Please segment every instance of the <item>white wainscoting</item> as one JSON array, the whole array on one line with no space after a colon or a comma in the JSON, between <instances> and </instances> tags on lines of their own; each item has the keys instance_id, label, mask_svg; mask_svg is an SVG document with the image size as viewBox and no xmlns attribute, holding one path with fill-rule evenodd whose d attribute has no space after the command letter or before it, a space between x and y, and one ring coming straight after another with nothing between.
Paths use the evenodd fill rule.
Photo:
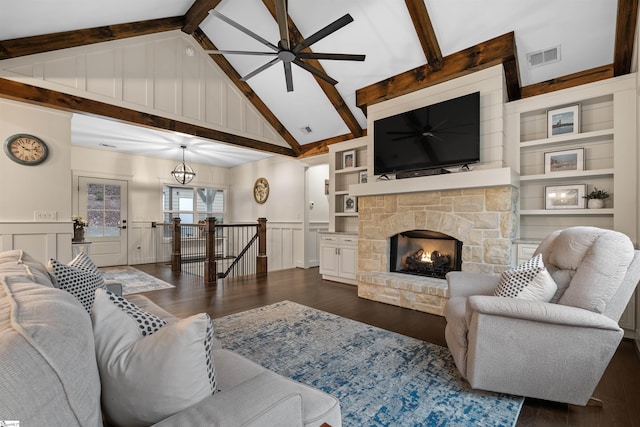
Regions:
<instances>
[{"instance_id":1,"label":"white wainscoting","mask_svg":"<svg viewBox=\"0 0 640 427\"><path fill-rule=\"evenodd\" d=\"M152 228L152 220L147 221L130 221L128 228L128 259L130 265L152 263L156 262L156 244L157 228Z\"/></svg>"},{"instance_id":2,"label":"white wainscoting","mask_svg":"<svg viewBox=\"0 0 640 427\"><path fill-rule=\"evenodd\" d=\"M306 263L300 267L307 268L320 266L320 233L329 231L329 221L324 222L310 222L309 226L309 230L306 237Z\"/></svg>"},{"instance_id":3,"label":"white wainscoting","mask_svg":"<svg viewBox=\"0 0 640 427\"><path fill-rule=\"evenodd\" d=\"M267 245L268 271L272 271L293 268L302 263L304 251L303 244L304 240L303 231L303 223L300 221L289 222L271 221L267 221Z\"/></svg>"},{"instance_id":4,"label":"white wainscoting","mask_svg":"<svg viewBox=\"0 0 640 427\"><path fill-rule=\"evenodd\" d=\"M6 251L16 249L22 249L37 260L45 264L51 257L65 263L72 259L72 226L71 222L2 222L0 225L0 251Z\"/></svg>"}]
</instances>

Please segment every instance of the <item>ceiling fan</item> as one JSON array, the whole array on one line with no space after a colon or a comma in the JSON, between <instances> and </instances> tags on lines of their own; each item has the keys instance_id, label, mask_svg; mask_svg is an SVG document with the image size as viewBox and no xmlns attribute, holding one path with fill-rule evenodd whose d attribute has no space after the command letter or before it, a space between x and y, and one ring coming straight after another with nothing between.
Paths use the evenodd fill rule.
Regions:
<instances>
[{"instance_id":1,"label":"ceiling fan","mask_svg":"<svg viewBox=\"0 0 640 427\"><path fill-rule=\"evenodd\" d=\"M288 9L286 0L275 0L276 10L276 20L279 28L280 40L276 46L260 36L215 10L210 11L214 16L246 34L272 50L267 52L224 50L206 50L207 54L237 54L267 56L275 56L275 58L241 78L242 81L246 81L280 61L283 63L287 90L289 92L293 91L293 83L291 67L292 63L333 85L339 83L322 71L303 61L307 59L317 59L359 61L364 61L365 55L331 53L303 52L303 50L353 21L352 15L346 14L295 45L292 43L288 29Z\"/></svg>"}]
</instances>

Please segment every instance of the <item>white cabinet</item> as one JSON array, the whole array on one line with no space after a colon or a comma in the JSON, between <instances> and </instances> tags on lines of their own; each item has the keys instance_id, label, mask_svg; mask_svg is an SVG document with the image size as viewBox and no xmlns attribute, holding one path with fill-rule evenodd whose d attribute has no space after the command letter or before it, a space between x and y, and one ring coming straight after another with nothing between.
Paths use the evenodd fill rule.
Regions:
<instances>
[{"instance_id":1,"label":"white cabinet","mask_svg":"<svg viewBox=\"0 0 640 427\"><path fill-rule=\"evenodd\" d=\"M357 248L358 239L356 235L335 233L321 233L320 246L320 269L323 279L331 280L356 285L357 267Z\"/></svg>"}]
</instances>

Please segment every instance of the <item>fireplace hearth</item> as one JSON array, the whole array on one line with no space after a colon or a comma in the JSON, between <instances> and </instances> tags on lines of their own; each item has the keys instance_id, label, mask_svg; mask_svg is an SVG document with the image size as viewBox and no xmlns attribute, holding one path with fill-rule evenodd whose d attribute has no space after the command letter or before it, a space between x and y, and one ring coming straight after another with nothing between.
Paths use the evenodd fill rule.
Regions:
<instances>
[{"instance_id":1,"label":"fireplace hearth","mask_svg":"<svg viewBox=\"0 0 640 427\"><path fill-rule=\"evenodd\" d=\"M462 242L444 233L426 230L413 230L400 233L391 237L390 252L390 271L395 272L444 279L448 271L460 271L462 261L461 256Z\"/></svg>"}]
</instances>

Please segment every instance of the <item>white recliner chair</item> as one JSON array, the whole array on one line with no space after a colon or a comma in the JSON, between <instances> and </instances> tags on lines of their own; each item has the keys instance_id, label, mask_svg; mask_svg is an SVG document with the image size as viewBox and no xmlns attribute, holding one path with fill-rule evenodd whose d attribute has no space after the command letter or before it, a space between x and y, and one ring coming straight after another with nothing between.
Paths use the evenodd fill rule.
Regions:
<instances>
[{"instance_id":1,"label":"white recliner chair","mask_svg":"<svg viewBox=\"0 0 640 427\"><path fill-rule=\"evenodd\" d=\"M493 296L501 276L459 272L452 272L447 275L450 297L445 309L446 326L445 338L459 371L474 389L481 389L580 405L586 405L623 336L623 331L617 324L640 279L640 251L636 250L628 237L622 233L591 227L573 227L551 233L538 247L535 255L541 254L545 266L557 285L557 291L550 302Z\"/></svg>"}]
</instances>

